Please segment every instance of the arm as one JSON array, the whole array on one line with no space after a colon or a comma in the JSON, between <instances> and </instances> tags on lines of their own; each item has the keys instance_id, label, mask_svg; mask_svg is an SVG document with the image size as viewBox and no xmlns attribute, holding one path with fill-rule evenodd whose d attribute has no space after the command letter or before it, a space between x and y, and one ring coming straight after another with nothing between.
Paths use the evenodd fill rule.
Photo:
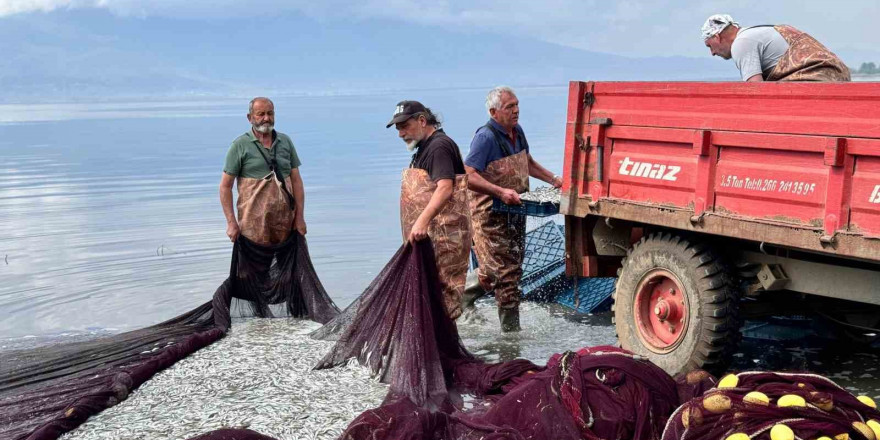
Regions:
<instances>
[{"instance_id":1,"label":"arm","mask_svg":"<svg viewBox=\"0 0 880 440\"><path fill-rule=\"evenodd\" d=\"M240 228L237 222L233 206L233 200L232 189L235 181L235 177L224 172L222 175L219 187L219 193L221 206L227 222L227 228L226 233L232 242L236 241L240 233Z\"/></svg>"},{"instance_id":2,"label":"arm","mask_svg":"<svg viewBox=\"0 0 880 440\"><path fill-rule=\"evenodd\" d=\"M465 165L465 167L468 177L468 189L501 199L505 204L512 205L520 205L521 201L517 192L511 189L507 189L493 184L484 179L475 168Z\"/></svg>"},{"instance_id":3,"label":"arm","mask_svg":"<svg viewBox=\"0 0 880 440\"><path fill-rule=\"evenodd\" d=\"M434 191L428 204L416 220L412 228L408 239L410 243L423 239L427 236L428 227L431 221L442 209L451 198L453 191L453 179L442 179L437 182L437 187Z\"/></svg>"},{"instance_id":4,"label":"arm","mask_svg":"<svg viewBox=\"0 0 880 440\"><path fill-rule=\"evenodd\" d=\"M291 171L290 177L292 185L292 190L295 201L295 210L294 227L302 236L306 235L307 230L304 218L304 188L302 179L298 168L293 168Z\"/></svg>"},{"instance_id":5,"label":"arm","mask_svg":"<svg viewBox=\"0 0 880 440\"><path fill-rule=\"evenodd\" d=\"M746 81L749 82L760 82L764 81L762 75L763 74L755 74L747 79Z\"/></svg>"},{"instance_id":6,"label":"arm","mask_svg":"<svg viewBox=\"0 0 880 440\"><path fill-rule=\"evenodd\" d=\"M562 180L541 165L529 154L528 159L529 175L545 182L549 183L555 187L558 188L562 186Z\"/></svg>"}]
</instances>

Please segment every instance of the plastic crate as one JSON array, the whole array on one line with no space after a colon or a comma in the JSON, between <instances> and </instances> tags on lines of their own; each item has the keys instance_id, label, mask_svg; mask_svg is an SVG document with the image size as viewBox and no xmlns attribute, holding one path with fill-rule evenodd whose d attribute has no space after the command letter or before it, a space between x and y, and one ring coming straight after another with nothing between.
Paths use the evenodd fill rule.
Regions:
<instances>
[{"instance_id":1,"label":"plastic crate","mask_svg":"<svg viewBox=\"0 0 880 440\"><path fill-rule=\"evenodd\" d=\"M508 205L504 203L499 199L495 198L493 201L492 210L495 212L540 217L544 217L559 214L560 203L546 202L522 201L522 205Z\"/></svg>"},{"instance_id":2,"label":"plastic crate","mask_svg":"<svg viewBox=\"0 0 880 440\"><path fill-rule=\"evenodd\" d=\"M527 232L525 242L525 249L522 267L523 271L522 278L526 279L548 267L558 264L564 264L565 248L565 239L564 234L553 221L548 221L541 225Z\"/></svg>"},{"instance_id":3,"label":"plastic crate","mask_svg":"<svg viewBox=\"0 0 880 440\"><path fill-rule=\"evenodd\" d=\"M526 233L524 258L522 266L523 271L522 280L552 265L564 263L565 247L564 230L559 228L553 221L549 221L531 230ZM475 252L471 249L469 266L471 270L476 269L479 265Z\"/></svg>"},{"instance_id":4,"label":"plastic crate","mask_svg":"<svg viewBox=\"0 0 880 440\"><path fill-rule=\"evenodd\" d=\"M598 313L610 310L611 305L613 301L612 296L615 289L615 284L616 278L595 277L597 278L579 278L577 282L577 289L575 289L573 278L568 280L570 288L563 291L555 298L555 302L572 309L580 313Z\"/></svg>"}]
</instances>

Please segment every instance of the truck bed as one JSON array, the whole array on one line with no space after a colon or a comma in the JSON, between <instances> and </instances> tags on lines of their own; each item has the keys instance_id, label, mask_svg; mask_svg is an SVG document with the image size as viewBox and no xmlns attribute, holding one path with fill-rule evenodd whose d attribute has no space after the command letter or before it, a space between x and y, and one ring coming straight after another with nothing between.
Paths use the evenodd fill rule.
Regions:
<instances>
[{"instance_id":1,"label":"truck bed","mask_svg":"<svg viewBox=\"0 0 880 440\"><path fill-rule=\"evenodd\" d=\"M880 261L880 83L713 83L667 82L571 82L569 93L561 214L580 217L592 215L761 242L873 262Z\"/></svg>"}]
</instances>

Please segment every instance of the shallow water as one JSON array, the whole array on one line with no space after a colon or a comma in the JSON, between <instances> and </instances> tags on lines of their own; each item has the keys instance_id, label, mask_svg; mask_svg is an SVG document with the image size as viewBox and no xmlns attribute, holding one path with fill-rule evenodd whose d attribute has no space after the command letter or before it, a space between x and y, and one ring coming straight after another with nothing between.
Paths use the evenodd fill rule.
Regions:
<instances>
[{"instance_id":1,"label":"shallow water","mask_svg":"<svg viewBox=\"0 0 880 440\"><path fill-rule=\"evenodd\" d=\"M217 197L217 187L226 150L231 140L247 129L245 98L238 99L155 102L0 106L0 259L0 350L129 330L160 322L206 302L228 273L230 247ZM398 100L418 99L442 114L446 129L465 154L473 131L485 122L484 90L440 90L407 94L276 99L278 129L292 136L303 162L309 247L319 276L338 305L344 307L363 290L399 246L398 196L400 170L409 163L409 155L394 131L383 128ZM593 345L617 343L609 315L582 317L553 306L524 304L522 334L498 334L495 308L485 302L479 310L485 321L463 323L460 330L468 347L490 362L524 357L542 365L552 353ZM731 369L808 369L826 375L855 391L880 397L880 383L875 370L880 357L873 351L832 348L824 341L773 343L746 341ZM536 159L557 173L561 172L567 88L520 89L521 119Z\"/></svg>"},{"instance_id":2,"label":"shallow water","mask_svg":"<svg viewBox=\"0 0 880 440\"><path fill-rule=\"evenodd\" d=\"M217 191L226 150L233 139L248 129L246 118L247 98L240 99L162 102L0 106L0 233L0 339L61 334L65 332L120 331L154 324L206 302L228 273L230 249ZM395 131L384 127L399 99L419 99L442 115L446 129L466 155L473 131L485 123L484 90L445 90L387 95L277 98L277 129L292 136L303 164L309 246L318 273L336 303L344 307L363 290L400 244L398 209L400 171L409 164L410 155ZM522 120L535 157L551 169L561 173L567 88L520 89Z\"/></svg>"}]
</instances>

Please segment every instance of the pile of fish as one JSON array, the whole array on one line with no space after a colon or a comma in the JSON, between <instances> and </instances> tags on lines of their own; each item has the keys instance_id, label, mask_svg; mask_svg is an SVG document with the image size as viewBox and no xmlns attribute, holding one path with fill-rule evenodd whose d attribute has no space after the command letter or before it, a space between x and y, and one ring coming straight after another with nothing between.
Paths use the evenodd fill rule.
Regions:
<instances>
[{"instance_id":1,"label":"pile of fish","mask_svg":"<svg viewBox=\"0 0 880 440\"><path fill-rule=\"evenodd\" d=\"M540 187L528 192L519 195L522 201L526 201L540 203L549 203L560 204L561 192L560 188L548 187Z\"/></svg>"},{"instance_id":2,"label":"pile of fish","mask_svg":"<svg viewBox=\"0 0 880 440\"><path fill-rule=\"evenodd\" d=\"M195 353L155 376L120 404L104 411L61 438L66 440L131 439L189 438L219 428L246 428L280 439L335 439L357 415L380 404L387 393L387 386L370 378L369 371L355 363L331 370L313 371L312 368L330 347L332 342L314 340L307 335L321 325L311 321L291 319L245 319L234 323L230 334L221 340Z\"/></svg>"}]
</instances>

